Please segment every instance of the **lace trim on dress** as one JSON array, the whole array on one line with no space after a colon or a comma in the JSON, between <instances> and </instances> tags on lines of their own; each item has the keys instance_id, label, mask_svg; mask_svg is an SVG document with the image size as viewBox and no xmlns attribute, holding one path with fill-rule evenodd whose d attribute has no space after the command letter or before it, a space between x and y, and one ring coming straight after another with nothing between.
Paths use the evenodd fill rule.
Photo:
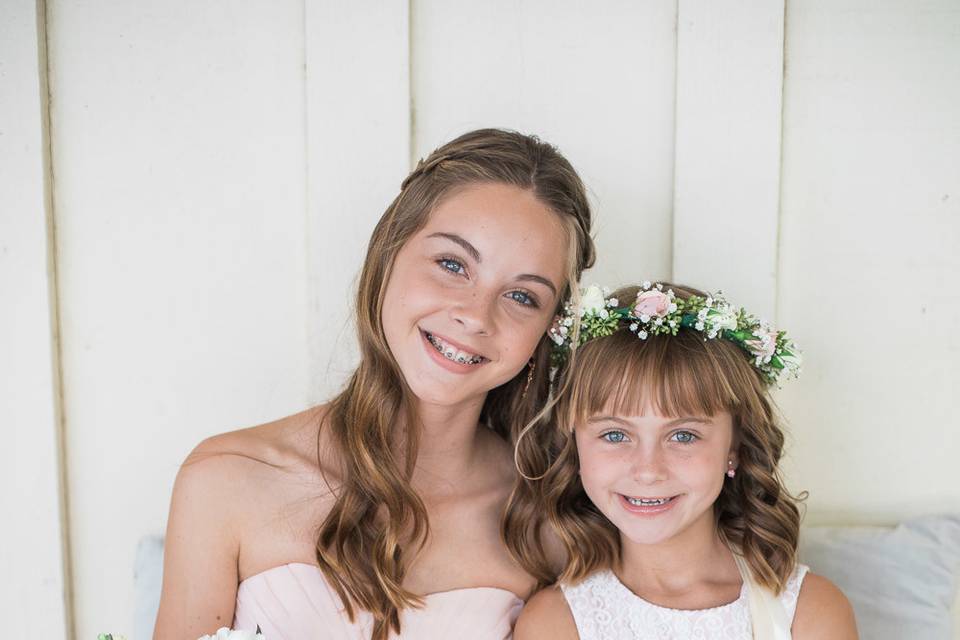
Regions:
<instances>
[{"instance_id":1,"label":"lace trim on dress","mask_svg":"<svg viewBox=\"0 0 960 640\"><path fill-rule=\"evenodd\" d=\"M581 640L670 640L684 638L693 638L699 640L749 640L753 638L753 626L751 622L748 585L744 584L737 600L720 606L697 610L685 610L663 607L649 602L633 593L610 570L594 574L577 585L560 585L575 620ZM776 598L782 606L789 620L793 619L800 588L808 567L799 564L788 580L784 591Z\"/></svg>"}]
</instances>

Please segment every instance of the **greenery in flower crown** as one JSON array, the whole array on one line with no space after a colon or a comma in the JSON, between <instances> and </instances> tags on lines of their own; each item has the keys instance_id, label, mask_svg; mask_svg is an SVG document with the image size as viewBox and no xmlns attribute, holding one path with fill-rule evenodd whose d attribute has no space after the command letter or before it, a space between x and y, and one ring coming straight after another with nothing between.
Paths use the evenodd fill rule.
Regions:
<instances>
[{"instance_id":1,"label":"greenery in flower crown","mask_svg":"<svg viewBox=\"0 0 960 640\"><path fill-rule=\"evenodd\" d=\"M802 359L800 350L783 331L778 331L765 321L747 313L743 308L733 308L719 293L705 297L691 296L686 299L677 298L672 290L659 283L644 282L635 300L623 307L616 298L611 298L609 289L594 285L582 291L580 303L576 308L569 300L565 305L563 315L557 317L549 334L555 345L552 357L554 366L561 366L569 356L573 340L575 317L580 316L578 346L591 339L611 335L624 326L643 341L652 335L676 335L681 328L701 332L705 339L726 339L736 344L751 356L754 366L770 385L799 375Z\"/></svg>"}]
</instances>

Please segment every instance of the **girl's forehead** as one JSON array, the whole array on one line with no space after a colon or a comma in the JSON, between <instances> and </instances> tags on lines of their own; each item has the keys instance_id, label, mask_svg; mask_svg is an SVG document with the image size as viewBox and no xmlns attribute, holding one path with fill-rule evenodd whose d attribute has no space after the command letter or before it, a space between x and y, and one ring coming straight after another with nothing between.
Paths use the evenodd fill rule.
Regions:
<instances>
[{"instance_id":1,"label":"girl's forehead","mask_svg":"<svg viewBox=\"0 0 960 640\"><path fill-rule=\"evenodd\" d=\"M561 215L546 206L531 190L505 184L484 183L461 188L443 198L430 213L417 235L419 242L439 244L446 240L458 245L481 266L496 266L521 274L531 274L548 279L558 291L566 281L566 255L569 242L568 234Z\"/></svg>"}]
</instances>

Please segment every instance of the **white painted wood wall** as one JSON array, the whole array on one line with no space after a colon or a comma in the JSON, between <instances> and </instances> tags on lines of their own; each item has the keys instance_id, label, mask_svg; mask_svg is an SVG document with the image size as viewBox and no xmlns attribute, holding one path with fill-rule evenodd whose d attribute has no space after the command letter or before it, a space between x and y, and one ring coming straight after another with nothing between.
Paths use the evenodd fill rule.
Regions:
<instances>
[{"instance_id":1,"label":"white painted wood wall","mask_svg":"<svg viewBox=\"0 0 960 640\"><path fill-rule=\"evenodd\" d=\"M791 487L810 490L811 522L891 523L914 514L960 509L960 430L951 399L960 385L960 300L953 287L960 273L960 8L950 0L611 1L593 4L539 0L448 1L46 0L8 0L0 8L0 425L13 436L14 464L1 471L3 505L18 515L0 542L0 585L0 618L11 635L83 638L131 627L133 556L140 536L162 532L176 467L194 444L209 434L265 421L322 400L339 385L354 360L349 312L353 284L371 228L415 160L467 128L505 126L539 134L560 146L591 188L600 260L588 279L612 284L662 277L724 292L789 328L807 349L806 376L779 395L794 432L787 467Z\"/></svg>"}]
</instances>

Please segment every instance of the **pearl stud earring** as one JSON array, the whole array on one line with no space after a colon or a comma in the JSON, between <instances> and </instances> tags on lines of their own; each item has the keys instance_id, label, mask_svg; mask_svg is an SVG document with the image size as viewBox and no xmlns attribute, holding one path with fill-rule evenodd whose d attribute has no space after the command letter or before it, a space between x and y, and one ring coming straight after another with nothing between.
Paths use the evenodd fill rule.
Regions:
<instances>
[{"instance_id":1,"label":"pearl stud earring","mask_svg":"<svg viewBox=\"0 0 960 640\"><path fill-rule=\"evenodd\" d=\"M726 475L730 478L734 478L736 474L736 471L734 467L733 468L733 463L731 459L729 462L728 460L728 470L726 471Z\"/></svg>"}]
</instances>

